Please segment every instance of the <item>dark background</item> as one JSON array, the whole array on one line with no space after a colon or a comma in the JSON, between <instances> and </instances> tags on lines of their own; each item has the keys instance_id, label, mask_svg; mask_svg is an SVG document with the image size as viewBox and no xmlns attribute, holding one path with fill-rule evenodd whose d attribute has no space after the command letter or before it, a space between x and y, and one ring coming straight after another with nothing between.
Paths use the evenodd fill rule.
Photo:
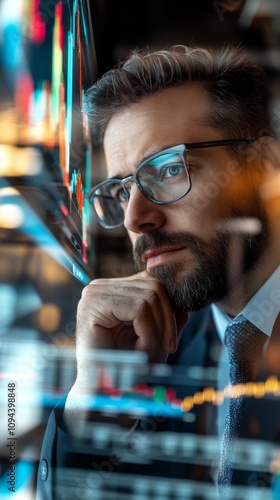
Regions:
<instances>
[{"instance_id":1,"label":"dark background","mask_svg":"<svg viewBox=\"0 0 280 500\"><path fill-rule=\"evenodd\" d=\"M165 48L172 44L193 44L216 48L228 43L236 44L241 42L248 49L256 52L260 59L270 70L279 72L280 66L279 56L269 51L279 51L280 23L280 5L278 0L187 0L183 1L175 0L142 0L138 2L123 0L119 1L111 0L89 0L92 14L92 19L99 73L103 73L118 61L126 57L132 48Z\"/></svg>"}]
</instances>

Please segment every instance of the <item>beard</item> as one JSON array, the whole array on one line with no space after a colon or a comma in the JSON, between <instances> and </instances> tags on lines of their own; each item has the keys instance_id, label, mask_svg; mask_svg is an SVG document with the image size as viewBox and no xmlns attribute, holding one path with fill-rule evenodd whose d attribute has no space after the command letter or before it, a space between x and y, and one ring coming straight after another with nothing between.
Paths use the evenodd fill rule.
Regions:
<instances>
[{"instance_id":1,"label":"beard","mask_svg":"<svg viewBox=\"0 0 280 500\"><path fill-rule=\"evenodd\" d=\"M175 311L184 312L200 310L226 297L230 291L240 280L241 276L255 267L268 241L268 222L262 213L261 218L262 231L257 234L244 234L217 232L215 237L207 241L188 233L182 232L163 233L159 230L155 230L139 237L135 245L133 252L134 263L138 271L144 270L145 266L141 260L142 253L156 247L177 245L185 247L192 255L192 261L196 263L189 270L183 262L170 263L154 268L149 271L163 286L170 302ZM234 257L229 250L234 248L235 252L238 248L238 267L234 261Z\"/></svg>"}]
</instances>

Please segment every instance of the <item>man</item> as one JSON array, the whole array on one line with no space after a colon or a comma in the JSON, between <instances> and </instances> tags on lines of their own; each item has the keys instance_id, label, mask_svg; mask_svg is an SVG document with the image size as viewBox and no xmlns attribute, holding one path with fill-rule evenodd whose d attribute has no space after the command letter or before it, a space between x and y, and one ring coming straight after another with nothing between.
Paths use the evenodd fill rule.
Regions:
<instances>
[{"instance_id":1,"label":"man","mask_svg":"<svg viewBox=\"0 0 280 500\"><path fill-rule=\"evenodd\" d=\"M271 189L279 178L279 146L270 129L263 72L240 49L226 48L218 53L180 46L170 50L144 54L136 52L125 62L106 74L88 91L85 110L88 116L92 142L96 145L103 145L108 173L107 180L91 190L89 198L101 223L106 229L124 224L131 241L137 274L126 278L94 280L84 289L77 312L77 378L67 398L62 420L56 423L53 415L42 452L43 470L52 459L53 465L76 465L74 460L61 459L60 450L81 421L92 419L82 405L85 395L95 395L97 384L95 368L88 357L88 352L103 349L145 351L151 363L169 363L182 365L223 366L221 359L209 359L214 338L224 341L227 326L233 319L242 325L248 319L261 332L262 338L258 360L252 360L253 372L237 379L237 384L251 384L262 365L264 381L271 374L279 376L277 321L279 308L279 231L277 193ZM219 493L222 498L230 498L229 484L235 482L233 474L237 436L274 441L278 433L277 400L276 391L270 391L271 407L265 398L244 398L244 392L234 399L241 403L241 409L228 409L228 415L239 414L234 424L237 430L221 430L226 434L227 447L225 465L220 466L218 483L227 488ZM202 482L212 477L215 483L215 473L203 468L179 466L173 477ZM265 469L238 476L237 482L253 488L272 486L266 465ZM59 489L59 473L39 474L40 498L51 498ZM241 351L248 354L242 360L246 372L252 358L255 339L251 334ZM197 416L194 432L205 434L209 429L209 421ZM233 498L250 498L238 492ZM256 403L259 410L251 409L252 403ZM222 474L229 468L225 481ZM262 381L263 395L266 387Z\"/></svg>"}]
</instances>

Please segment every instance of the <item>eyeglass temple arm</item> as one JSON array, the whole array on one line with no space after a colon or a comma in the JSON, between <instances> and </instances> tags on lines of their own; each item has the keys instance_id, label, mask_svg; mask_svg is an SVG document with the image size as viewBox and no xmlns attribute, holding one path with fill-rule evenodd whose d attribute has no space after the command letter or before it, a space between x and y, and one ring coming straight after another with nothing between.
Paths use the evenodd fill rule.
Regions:
<instances>
[{"instance_id":1,"label":"eyeglass temple arm","mask_svg":"<svg viewBox=\"0 0 280 500\"><path fill-rule=\"evenodd\" d=\"M216 141L207 141L191 143L187 143L183 144L185 145L187 149L198 149L214 147L232 145L232 146L242 144L247 144L255 142L258 138L254 137L255 138L239 139L218 140Z\"/></svg>"}]
</instances>

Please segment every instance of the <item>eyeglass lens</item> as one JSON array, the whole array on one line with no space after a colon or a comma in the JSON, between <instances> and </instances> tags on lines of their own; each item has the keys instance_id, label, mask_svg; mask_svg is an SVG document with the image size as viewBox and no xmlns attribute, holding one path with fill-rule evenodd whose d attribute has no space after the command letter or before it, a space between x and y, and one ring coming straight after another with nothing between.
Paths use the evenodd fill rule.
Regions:
<instances>
[{"instance_id":1,"label":"eyeglass lens","mask_svg":"<svg viewBox=\"0 0 280 500\"><path fill-rule=\"evenodd\" d=\"M137 185L144 195L150 200L156 203L170 203L176 201L187 193L190 188L190 181L183 155L177 152L168 152L157 156L145 162L138 168L135 178ZM100 221L104 227L114 227L122 224L124 220L124 213L125 207L129 198L131 183L130 177L124 181L113 180L105 182L95 190L91 200L93 204Z\"/></svg>"}]
</instances>

